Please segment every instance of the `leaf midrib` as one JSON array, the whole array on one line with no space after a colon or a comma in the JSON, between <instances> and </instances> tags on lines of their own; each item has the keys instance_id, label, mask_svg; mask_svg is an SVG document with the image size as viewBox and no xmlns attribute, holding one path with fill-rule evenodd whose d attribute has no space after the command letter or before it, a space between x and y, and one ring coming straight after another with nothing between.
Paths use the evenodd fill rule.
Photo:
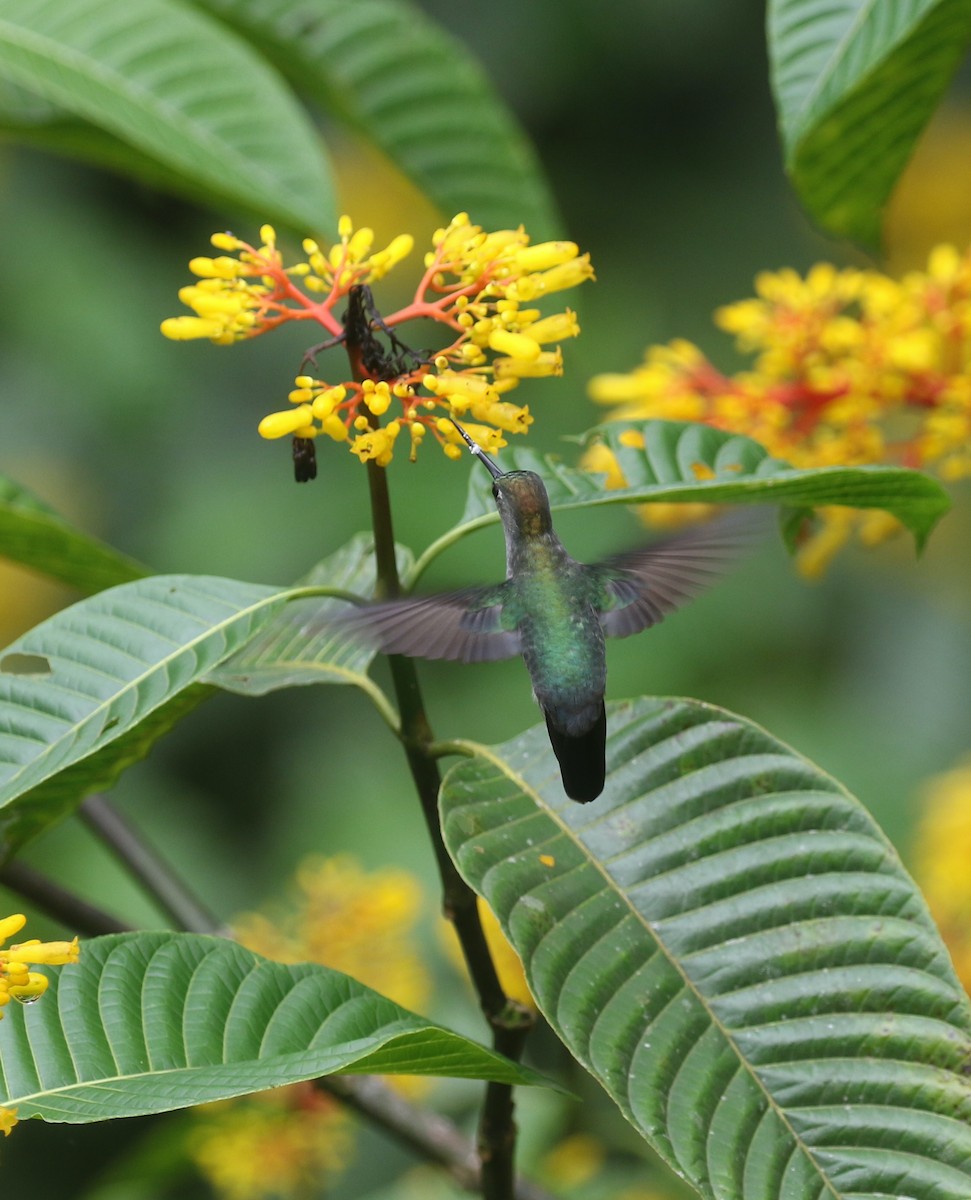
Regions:
<instances>
[{"instance_id":1,"label":"leaf midrib","mask_svg":"<svg viewBox=\"0 0 971 1200\"><path fill-rule=\"evenodd\" d=\"M40 1091L18 1095L5 1102L10 1104L29 1103L41 1103L47 1098L88 1088L95 1089L117 1083L136 1082L141 1079L162 1079L172 1074L199 1071L218 1071L224 1068L234 1068L245 1069L285 1062L318 1052L309 1046L302 1050L241 1060L225 1060L215 1063L148 1069L142 1071L100 1075L96 1080L78 1078L73 1082ZM417 1027L413 1029L399 1029L379 1037L353 1039L340 1044L347 1046L357 1043L364 1044L367 1054L383 1048L396 1039L421 1030ZM341 1058L341 1052L331 1049L324 1049L322 1053ZM367 1055L363 1053L359 1055L351 1055L349 1062L355 1062Z\"/></svg>"},{"instance_id":2,"label":"leaf midrib","mask_svg":"<svg viewBox=\"0 0 971 1200\"><path fill-rule=\"evenodd\" d=\"M649 926L645 919L598 861L591 856L582 842L561 819L558 813L546 807L537 792L516 772L510 769L506 761L490 752L490 748L477 743L461 740L454 745L470 748L474 757L484 758L500 768L501 772L514 781L524 794L529 796L540 810L547 815L583 856L588 866L593 866L603 878L608 891L620 899L651 941L655 943L670 966L682 980L682 985L699 1003L720 1035L733 1050L739 1070L745 1071L765 1098L770 1108L789 1132L794 1142L810 1160L828 1194L836 1200L841 1200L840 1195L825 1174L811 1148L794 1128L785 1109L781 1106L740 1049L733 1035L711 1009L709 1003L683 969L680 962L660 935ZM526 816L517 820L529 820Z\"/></svg>"},{"instance_id":3,"label":"leaf midrib","mask_svg":"<svg viewBox=\"0 0 971 1200\"><path fill-rule=\"evenodd\" d=\"M844 56L845 47L851 43L854 37L859 31L873 6L876 0L872 0L859 9L856 19L851 23L843 37L832 46L825 69L819 72L814 86L807 92L804 102L797 110L800 118L799 127L800 133L805 127L805 116L812 108L815 101L835 74Z\"/></svg>"}]
</instances>

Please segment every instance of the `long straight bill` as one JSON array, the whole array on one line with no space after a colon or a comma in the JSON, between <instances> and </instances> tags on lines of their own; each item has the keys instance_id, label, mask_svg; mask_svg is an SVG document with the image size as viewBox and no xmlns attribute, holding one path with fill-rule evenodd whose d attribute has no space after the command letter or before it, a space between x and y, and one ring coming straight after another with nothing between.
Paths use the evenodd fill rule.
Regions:
<instances>
[{"instance_id":1,"label":"long straight bill","mask_svg":"<svg viewBox=\"0 0 971 1200\"><path fill-rule=\"evenodd\" d=\"M449 417L468 446L472 454L480 459L490 472L494 478L499 478L505 473L499 467L471 437L453 417Z\"/></svg>"}]
</instances>

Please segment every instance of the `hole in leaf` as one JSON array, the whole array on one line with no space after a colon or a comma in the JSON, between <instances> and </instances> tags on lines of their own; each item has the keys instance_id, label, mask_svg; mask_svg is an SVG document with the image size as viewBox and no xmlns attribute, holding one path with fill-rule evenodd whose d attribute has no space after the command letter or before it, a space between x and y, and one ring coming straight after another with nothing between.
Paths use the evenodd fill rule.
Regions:
<instances>
[{"instance_id":1,"label":"hole in leaf","mask_svg":"<svg viewBox=\"0 0 971 1200\"><path fill-rule=\"evenodd\" d=\"M0 657L0 672L15 675L50 675L52 671L49 659L45 656L36 654L17 652L13 652Z\"/></svg>"}]
</instances>

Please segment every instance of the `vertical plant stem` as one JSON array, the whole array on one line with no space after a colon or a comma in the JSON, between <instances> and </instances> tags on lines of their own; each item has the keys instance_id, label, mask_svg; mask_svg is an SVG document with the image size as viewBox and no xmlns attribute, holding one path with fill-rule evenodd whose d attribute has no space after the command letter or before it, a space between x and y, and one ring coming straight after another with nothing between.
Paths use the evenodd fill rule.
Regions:
<instances>
[{"instance_id":1,"label":"vertical plant stem","mask_svg":"<svg viewBox=\"0 0 971 1200\"><path fill-rule=\"evenodd\" d=\"M493 1044L497 1050L518 1058L533 1015L508 999L501 986L479 917L476 895L462 878L443 844L438 812L438 795L441 779L436 757L430 751L433 738L422 697L415 663L408 657L389 655L389 666L400 714L400 737L419 798L442 881L444 915L453 923L481 1008L493 1032ZM482 1194L486 1200L509 1200L513 1193L516 1128L513 1118L512 1088L506 1084L488 1083L478 1139ZM386 352L376 332L382 326L368 289L356 286L348 293L348 308L344 316L345 344L354 380L391 382L400 371L395 354ZM377 595L388 600L400 593L386 468L368 459L367 470L375 554ZM371 429L379 429L379 416L369 413Z\"/></svg>"},{"instance_id":2,"label":"vertical plant stem","mask_svg":"<svg viewBox=\"0 0 971 1200\"><path fill-rule=\"evenodd\" d=\"M437 761L429 752L433 737L424 707L414 661L393 654L388 660L401 718L400 735L434 851L443 887L443 912L454 926L481 1008L492 1030L494 1049L517 1060L532 1022L532 1013L506 998L485 939L474 891L463 880L444 845L438 816L438 795L441 779ZM488 1200L506 1200L513 1195L516 1130L511 1085L488 1083L477 1141L481 1166L482 1195ZM398 595L400 586L395 558L392 518L385 468L367 462L379 594L388 598Z\"/></svg>"}]
</instances>

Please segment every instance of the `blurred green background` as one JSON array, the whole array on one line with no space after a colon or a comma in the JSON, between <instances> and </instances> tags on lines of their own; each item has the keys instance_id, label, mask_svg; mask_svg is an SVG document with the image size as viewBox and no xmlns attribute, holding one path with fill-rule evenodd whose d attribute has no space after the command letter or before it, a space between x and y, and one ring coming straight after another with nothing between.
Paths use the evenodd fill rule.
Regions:
<instances>
[{"instance_id":1,"label":"blurred green background","mask_svg":"<svg viewBox=\"0 0 971 1200\"><path fill-rule=\"evenodd\" d=\"M43 154L8 144L0 149L5 304L0 319L1 471L31 488L81 525L161 572L198 572L280 584L291 581L367 525L366 474L342 447L320 444L317 482L295 486L286 443L263 443L254 432L262 414L282 405L303 345L281 334L229 348L167 342L158 322L182 311L175 294L215 228L255 235L234 213L204 211ZM586 399L585 382L596 372L633 368L648 344L686 336L727 369L736 363L730 341L711 325L714 307L748 295L758 270L862 261L855 249L826 240L807 225L784 177L769 90L761 2L712 5L695 0L593 6L582 0L495 0L487 6L426 0L422 6L474 50L534 141L562 211L563 233L591 253L599 281L565 298L579 310L584 334L566 349L566 378L523 385L517 396L537 417L529 444L572 460L576 449L562 439L594 425L603 414ZM726 583L643 638L611 644L608 699L645 693L687 695L722 704L762 724L844 782L871 810L906 857L924 780L969 752L969 511L965 487L920 562L904 539L874 552L844 551L823 581L811 587L798 579L778 543ZM120 782L112 796L225 918L281 892L302 853L352 851L368 866L397 862L423 877L433 913L437 878L403 759L364 697L350 688L306 688L253 701L222 695L192 715ZM921 264L938 240L965 245L971 231L971 179L962 171L971 141L971 82L965 74L922 144L889 214L885 263L894 271ZM436 735L502 742L539 719L521 662L421 666ZM342 209L386 238L411 230L421 246L442 219L371 153L343 137L337 143ZM458 519L472 463L448 461L428 444L416 466L396 460L390 469L398 539L419 550ZM164 924L74 820L31 846L25 858L128 921L153 927ZM65 1173L49 1166L36 1176L35 1199L85 1195L119 1138L135 1137L144 1122L63 1131ZM0 572L0 645L74 597L10 566ZM435 588L502 577L502 534L494 526L448 553L423 584ZM612 511L561 518L560 536L581 559L621 549L642 535L631 514ZM3 1147L11 1172L51 1142L33 1121ZM390 279L378 302L393 308L407 286L406 267L400 292ZM0 913L23 907L0 887ZM331 1195L357 1195L360 1180Z\"/></svg>"}]
</instances>

